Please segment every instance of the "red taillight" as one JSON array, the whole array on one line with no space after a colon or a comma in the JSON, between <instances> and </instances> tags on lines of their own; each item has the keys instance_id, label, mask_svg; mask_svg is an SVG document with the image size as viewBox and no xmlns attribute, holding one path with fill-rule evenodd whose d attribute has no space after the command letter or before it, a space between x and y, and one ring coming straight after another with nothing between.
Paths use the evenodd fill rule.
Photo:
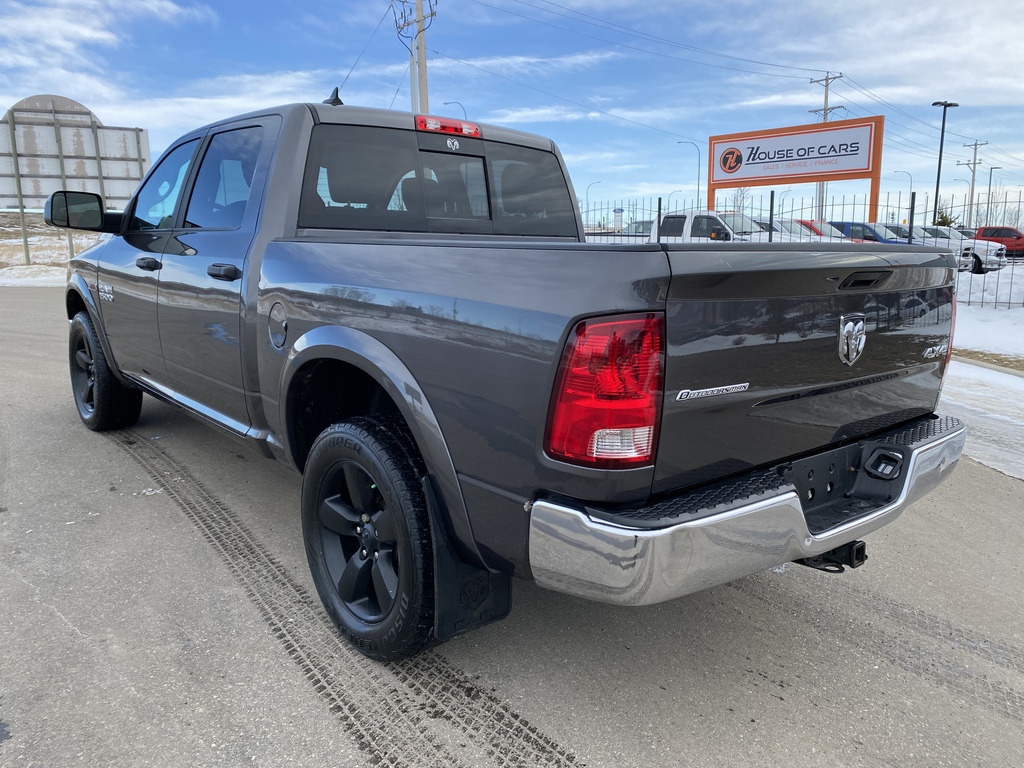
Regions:
<instances>
[{"instance_id":1,"label":"red taillight","mask_svg":"<svg viewBox=\"0 0 1024 768\"><path fill-rule=\"evenodd\" d=\"M664 323L662 314L645 314L592 319L578 323L567 342L557 375L544 450L553 458L576 464L600 468L626 468L653 463L657 439L663 389Z\"/></svg>"},{"instance_id":2,"label":"red taillight","mask_svg":"<svg viewBox=\"0 0 1024 768\"><path fill-rule=\"evenodd\" d=\"M437 117L424 115L416 115L416 126L417 130L436 132L461 136L478 138L482 135L477 124L450 118Z\"/></svg>"}]
</instances>

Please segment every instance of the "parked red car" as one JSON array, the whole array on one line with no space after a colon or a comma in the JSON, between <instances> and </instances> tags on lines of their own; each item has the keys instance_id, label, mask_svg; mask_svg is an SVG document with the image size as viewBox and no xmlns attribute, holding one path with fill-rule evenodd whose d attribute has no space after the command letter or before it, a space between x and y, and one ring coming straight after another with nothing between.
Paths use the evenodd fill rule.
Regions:
<instances>
[{"instance_id":1,"label":"parked red car","mask_svg":"<svg viewBox=\"0 0 1024 768\"><path fill-rule=\"evenodd\" d=\"M975 238L981 240L988 240L1000 243L1006 246L1007 258L1019 258L1024 257L1024 232L1015 227L1003 226L985 226L978 229Z\"/></svg>"}]
</instances>

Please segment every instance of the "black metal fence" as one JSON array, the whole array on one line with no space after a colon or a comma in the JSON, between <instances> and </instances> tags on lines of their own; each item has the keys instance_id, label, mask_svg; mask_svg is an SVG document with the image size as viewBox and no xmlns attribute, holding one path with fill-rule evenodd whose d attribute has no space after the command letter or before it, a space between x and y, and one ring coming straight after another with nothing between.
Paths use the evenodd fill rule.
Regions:
<instances>
[{"instance_id":1,"label":"black metal fence","mask_svg":"<svg viewBox=\"0 0 1024 768\"><path fill-rule=\"evenodd\" d=\"M787 190L761 193L742 188L718 196L713 211L740 211L756 221L781 220L785 222L798 220L851 221L889 225L931 225L935 208L927 194L920 196L906 192L888 193L879 197L877 223L870 216L870 200L867 194L826 196L823 200L792 197ZM636 198L614 201L579 201L588 242L645 242L659 211L664 215L678 211L706 210L708 202L673 194L663 197ZM972 201L969 194L939 198L938 214L970 237L980 226L1003 226L1024 229L1024 194L1024 190L1015 192L979 193ZM962 304L1006 308L1024 307L1024 256L1014 256L1012 250L1003 269L980 273L965 270L957 274L958 299Z\"/></svg>"}]
</instances>

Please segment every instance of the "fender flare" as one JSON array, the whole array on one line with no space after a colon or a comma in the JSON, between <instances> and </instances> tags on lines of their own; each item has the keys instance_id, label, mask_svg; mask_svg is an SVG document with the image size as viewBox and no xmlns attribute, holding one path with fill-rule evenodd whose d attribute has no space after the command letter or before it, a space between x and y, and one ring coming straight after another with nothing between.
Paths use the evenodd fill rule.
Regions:
<instances>
[{"instance_id":1,"label":"fender flare","mask_svg":"<svg viewBox=\"0 0 1024 768\"><path fill-rule=\"evenodd\" d=\"M429 473L436 483L451 532L478 567L486 567L478 549L454 464L436 416L416 378L395 353L377 339L359 330L341 326L319 326L302 335L291 347L281 373L278 424L288 425L287 411L295 375L309 362L327 359L350 364L375 380L397 406L410 429ZM291 429L282 429L282 435L288 457L298 467Z\"/></svg>"},{"instance_id":2,"label":"fender flare","mask_svg":"<svg viewBox=\"0 0 1024 768\"><path fill-rule=\"evenodd\" d=\"M65 307L69 315L69 322L74 318L68 307L68 294L76 294L81 300L95 327L104 356L107 360L108 366L118 381L127 387L137 389L137 385L122 374L111 350L102 320L102 315L95 299L94 286L90 286L86 280L80 272L72 272L69 277L65 293Z\"/></svg>"}]
</instances>

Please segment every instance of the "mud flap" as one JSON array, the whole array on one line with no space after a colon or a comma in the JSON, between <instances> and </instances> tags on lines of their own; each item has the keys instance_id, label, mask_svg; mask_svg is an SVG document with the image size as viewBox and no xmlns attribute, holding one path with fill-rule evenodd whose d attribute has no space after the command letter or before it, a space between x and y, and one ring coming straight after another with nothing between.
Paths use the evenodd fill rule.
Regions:
<instances>
[{"instance_id":1,"label":"mud flap","mask_svg":"<svg viewBox=\"0 0 1024 768\"><path fill-rule=\"evenodd\" d=\"M505 574L496 574L466 563L456 551L443 523L441 498L433 477L426 475L423 479L424 494L427 500L433 543L435 606L434 634L438 641L443 642L466 632L503 619L509 614L511 606L511 577Z\"/></svg>"}]
</instances>

